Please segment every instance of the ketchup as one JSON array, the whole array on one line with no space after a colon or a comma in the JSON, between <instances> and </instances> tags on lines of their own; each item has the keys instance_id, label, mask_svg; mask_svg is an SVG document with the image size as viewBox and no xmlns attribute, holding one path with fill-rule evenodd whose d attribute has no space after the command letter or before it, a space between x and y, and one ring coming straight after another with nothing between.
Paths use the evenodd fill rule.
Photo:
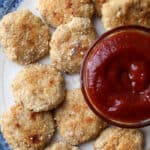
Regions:
<instances>
[{"instance_id":1,"label":"ketchup","mask_svg":"<svg viewBox=\"0 0 150 150\"><path fill-rule=\"evenodd\" d=\"M85 74L83 76L83 80L86 93L87 91L88 98L97 111L100 111L103 115L112 120L116 120L122 122L140 122L150 118L150 32L146 32L132 29L133 30L124 30L110 35L95 43L95 45L91 49L88 54L83 67L84 67Z\"/></svg>"}]
</instances>

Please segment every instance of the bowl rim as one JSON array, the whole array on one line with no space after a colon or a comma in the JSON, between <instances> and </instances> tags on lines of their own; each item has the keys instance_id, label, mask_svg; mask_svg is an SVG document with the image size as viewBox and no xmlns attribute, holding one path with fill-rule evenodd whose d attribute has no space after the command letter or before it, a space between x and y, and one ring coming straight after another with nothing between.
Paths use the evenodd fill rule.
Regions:
<instances>
[{"instance_id":1,"label":"bowl rim","mask_svg":"<svg viewBox=\"0 0 150 150\"><path fill-rule=\"evenodd\" d=\"M81 90L85 99L85 101L86 101L88 105L95 114L103 119L107 122L111 124L119 127L128 128L138 128L145 127L150 125L150 119L149 119L146 121L136 122L132 123L130 122L129 124L124 122L119 123L119 122L116 121L118 120L114 120L105 116L101 113L95 109L93 105L88 98L85 86L84 85L84 76L85 64L87 61L87 59L90 54L95 46L98 42L103 40L104 39L108 36L114 33L116 33L120 31L136 30L144 32L150 33L150 28L145 27L137 25L129 25L125 26L121 26L108 31L99 36L90 47L87 51L87 52L84 56L81 66L80 73L80 80Z\"/></svg>"}]
</instances>

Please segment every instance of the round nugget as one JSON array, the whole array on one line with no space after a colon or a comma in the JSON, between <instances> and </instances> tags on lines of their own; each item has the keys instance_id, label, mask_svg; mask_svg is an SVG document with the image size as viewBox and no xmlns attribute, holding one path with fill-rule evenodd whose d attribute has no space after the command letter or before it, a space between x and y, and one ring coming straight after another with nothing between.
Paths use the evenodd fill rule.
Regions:
<instances>
[{"instance_id":1,"label":"round nugget","mask_svg":"<svg viewBox=\"0 0 150 150\"><path fill-rule=\"evenodd\" d=\"M44 150L79 150L77 147L73 146L70 145L64 142L63 142L60 141L56 143L51 146L48 147Z\"/></svg>"},{"instance_id":2,"label":"round nugget","mask_svg":"<svg viewBox=\"0 0 150 150\"><path fill-rule=\"evenodd\" d=\"M19 73L16 76L12 83L12 91L16 102L22 102L27 109L37 112L50 110L58 106L64 99L65 94L64 85L64 79L61 73L55 68L51 66L45 65L30 65L25 68Z\"/></svg>"},{"instance_id":3,"label":"round nugget","mask_svg":"<svg viewBox=\"0 0 150 150\"><path fill-rule=\"evenodd\" d=\"M95 39L97 35L93 25L92 24L89 18L84 18L74 17L72 21L67 24L61 25L57 28L52 37L51 43L50 44L51 48L50 55L52 63L55 66L60 70L69 73L78 73L80 69L81 62L83 58L86 51L87 51L91 44Z\"/></svg>"},{"instance_id":4,"label":"round nugget","mask_svg":"<svg viewBox=\"0 0 150 150\"><path fill-rule=\"evenodd\" d=\"M56 27L62 24L66 23L72 19L72 17L86 17L91 18L93 15L94 11L94 7L92 1L93 0L39 0L37 6L37 8L45 20L48 24L54 27Z\"/></svg>"},{"instance_id":5,"label":"round nugget","mask_svg":"<svg viewBox=\"0 0 150 150\"><path fill-rule=\"evenodd\" d=\"M107 29L108 30L118 26L127 25L140 25L148 27L150 27L150 0L117 0L117 2L114 0L110 1L109 1L103 5L102 12L102 21L104 25L105 29Z\"/></svg>"},{"instance_id":6,"label":"round nugget","mask_svg":"<svg viewBox=\"0 0 150 150\"><path fill-rule=\"evenodd\" d=\"M96 140L96 141L94 145L94 149L97 150L143 150L144 139L143 135L139 130L135 129L126 129L115 127L111 127L106 129L101 133L100 137Z\"/></svg>"},{"instance_id":7,"label":"round nugget","mask_svg":"<svg viewBox=\"0 0 150 150\"><path fill-rule=\"evenodd\" d=\"M49 48L50 34L48 26L42 23L41 19L35 16L28 10L19 10L8 14L4 16L0 22L0 44L4 47L4 51L8 57L9 59L21 64L29 64L36 61L44 56L49 53Z\"/></svg>"},{"instance_id":8,"label":"round nugget","mask_svg":"<svg viewBox=\"0 0 150 150\"><path fill-rule=\"evenodd\" d=\"M96 14L99 16L101 16L101 13L102 5L109 0L92 0L94 4L96 10Z\"/></svg>"},{"instance_id":9,"label":"round nugget","mask_svg":"<svg viewBox=\"0 0 150 150\"><path fill-rule=\"evenodd\" d=\"M76 89L67 92L66 100L60 108L56 110L56 112L55 116L58 128L59 131L61 136L66 140L66 142L72 145L77 145L84 142L94 138L97 137L100 132L106 127L106 123L103 121L92 112L86 103L83 97L82 93L80 89Z\"/></svg>"},{"instance_id":10,"label":"round nugget","mask_svg":"<svg viewBox=\"0 0 150 150\"><path fill-rule=\"evenodd\" d=\"M2 132L8 143L14 150L42 150L51 139L54 133L54 121L50 112L45 112L37 113L26 110L23 106L24 105L17 104L13 106L12 106L10 110L8 112L4 113L1 119L1 126Z\"/></svg>"}]
</instances>

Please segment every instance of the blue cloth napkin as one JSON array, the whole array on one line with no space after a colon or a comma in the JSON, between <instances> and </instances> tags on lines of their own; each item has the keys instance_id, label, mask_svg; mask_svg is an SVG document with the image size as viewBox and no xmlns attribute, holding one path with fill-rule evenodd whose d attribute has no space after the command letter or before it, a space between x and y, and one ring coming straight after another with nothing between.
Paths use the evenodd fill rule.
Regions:
<instances>
[{"instance_id":1,"label":"blue cloth napkin","mask_svg":"<svg viewBox=\"0 0 150 150\"><path fill-rule=\"evenodd\" d=\"M2 133L0 131L0 150L10 150L9 146L8 145L3 137Z\"/></svg>"},{"instance_id":2,"label":"blue cloth napkin","mask_svg":"<svg viewBox=\"0 0 150 150\"><path fill-rule=\"evenodd\" d=\"M22 0L0 0L0 20L3 16L4 15L16 9L19 5Z\"/></svg>"}]
</instances>

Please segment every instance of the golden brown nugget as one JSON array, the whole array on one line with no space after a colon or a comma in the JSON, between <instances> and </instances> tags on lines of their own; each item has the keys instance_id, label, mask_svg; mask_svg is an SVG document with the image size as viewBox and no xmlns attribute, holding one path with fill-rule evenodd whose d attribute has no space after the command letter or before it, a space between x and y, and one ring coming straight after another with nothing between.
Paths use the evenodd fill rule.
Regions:
<instances>
[{"instance_id":1,"label":"golden brown nugget","mask_svg":"<svg viewBox=\"0 0 150 150\"><path fill-rule=\"evenodd\" d=\"M46 112L36 113L26 110L23 106L24 105L17 104L13 106L12 106L10 110L8 112L4 113L1 119L1 126L2 132L9 145L10 145L12 149L17 150L42 150L51 139L54 133L54 121L50 112Z\"/></svg>"},{"instance_id":2,"label":"golden brown nugget","mask_svg":"<svg viewBox=\"0 0 150 150\"><path fill-rule=\"evenodd\" d=\"M109 0L92 0L94 4L96 10L96 14L99 16L101 16L101 13L102 5Z\"/></svg>"},{"instance_id":3,"label":"golden brown nugget","mask_svg":"<svg viewBox=\"0 0 150 150\"><path fill-rule=\"evenodd\" d=\"M144 142L144 138L142 133L137 129L126 129L115 127L109 127L102 132L100 136L96 141L94 145L94 150L144 150L143 146Z\"/></svg>"},{"instance_id":4,"label":"golden brown nugget","mask_svg":"<svg viewBox=\"0 0 150 150\"><path fill-rule=\"evenodd\" d=\"M106 30L108 30L119 26L126 25L140 25L145 26L150 28L150 0L111 0L109 1L103 5L102 10L102 21Z\"/></svg>"},{"instance_id":5,"label":"golden brown nugget","mask_svg":"<svg viewBox=\"0 0 150 150\"><path fill-rule=\"evenodd\" d=\"M66 99L62 106L56 110L55 116L58 129L58 130L60 134L66 141L68 143L72 145L77 145L90 140L98 136L99 133L106 127L106 123L101 119L94 114L87 105L80 89L74 89L76 90L71 90L67 92Z\"/></svg>"},{"instance_id":6,"label":"golden brown nugget","mask_svg":"<svg viewBox=\"0 0 150 150\"><path fill-rule=\"evenodd\" d=\"M84 55L87 51L94 40L96 39L97 35L97 34L94 27L91 22L90 19L86 18L75 17L72 21L66 24L62 25L59 26L54 33L50 44L51 47L50 56L52 63L58 69L67 73L78 73L80 69L81 63L83 59Z\"/></svg>"},{"instance_id":7,"label":"golden brown nugget","mask_svg":"<svg viewBox=\"0 0 150 150\"><path fill-rule=\"evenodd\" d=\"M16 102L22 102L27 109L37 112L42 111L47 111L52 109L58 106L64 99L65 94L64 85L64 79L61 73L54 67L46 65L42 65L34 64L35 65L30 65L26 67L20 72L18 73L12 83L12 91Z\"/></svg>"},{"instance_id":8,"label":"golden brown nugget","mask_svg":"<svg viewBox=\"0 0 150 150\"><path fill-rule=\"evenodd\" d=\"M60 142L57 142L51 146L48 147L44 150L79 150L77 147L73 146L70 145L64 142L58 141Z\"/></svg>"},{"instance_id":9,"label":"golden brown nugget","mask_svg":"<svg viewBox=\"0 0 150 150\"><path fill-rule=\"evenodd\" d=\"M93 16L94 12L94 7L92 1L93 0L39 0L38 3L37 8L45 20L48 24L54 27L56 27L62 24L66 23L71 20L72 17L86 17L91 18Z\"/></svg>"},{"instance_id":10,"label":"golden brown nugget","mask_svg":"<svg viewBox=\"0 0 150 150\"><path fill-rule=\"evenodd\" d=\"M8 14L4 16L0 22L0 44L4 47L4 51L5 53L9 59L21 64L29 64L34 62L46 55L49 51L49 48L50 34L48 26L43 23L42 22L40 18L35 16L28 10L19 10Z\"/></svg>"}]
</instances>

